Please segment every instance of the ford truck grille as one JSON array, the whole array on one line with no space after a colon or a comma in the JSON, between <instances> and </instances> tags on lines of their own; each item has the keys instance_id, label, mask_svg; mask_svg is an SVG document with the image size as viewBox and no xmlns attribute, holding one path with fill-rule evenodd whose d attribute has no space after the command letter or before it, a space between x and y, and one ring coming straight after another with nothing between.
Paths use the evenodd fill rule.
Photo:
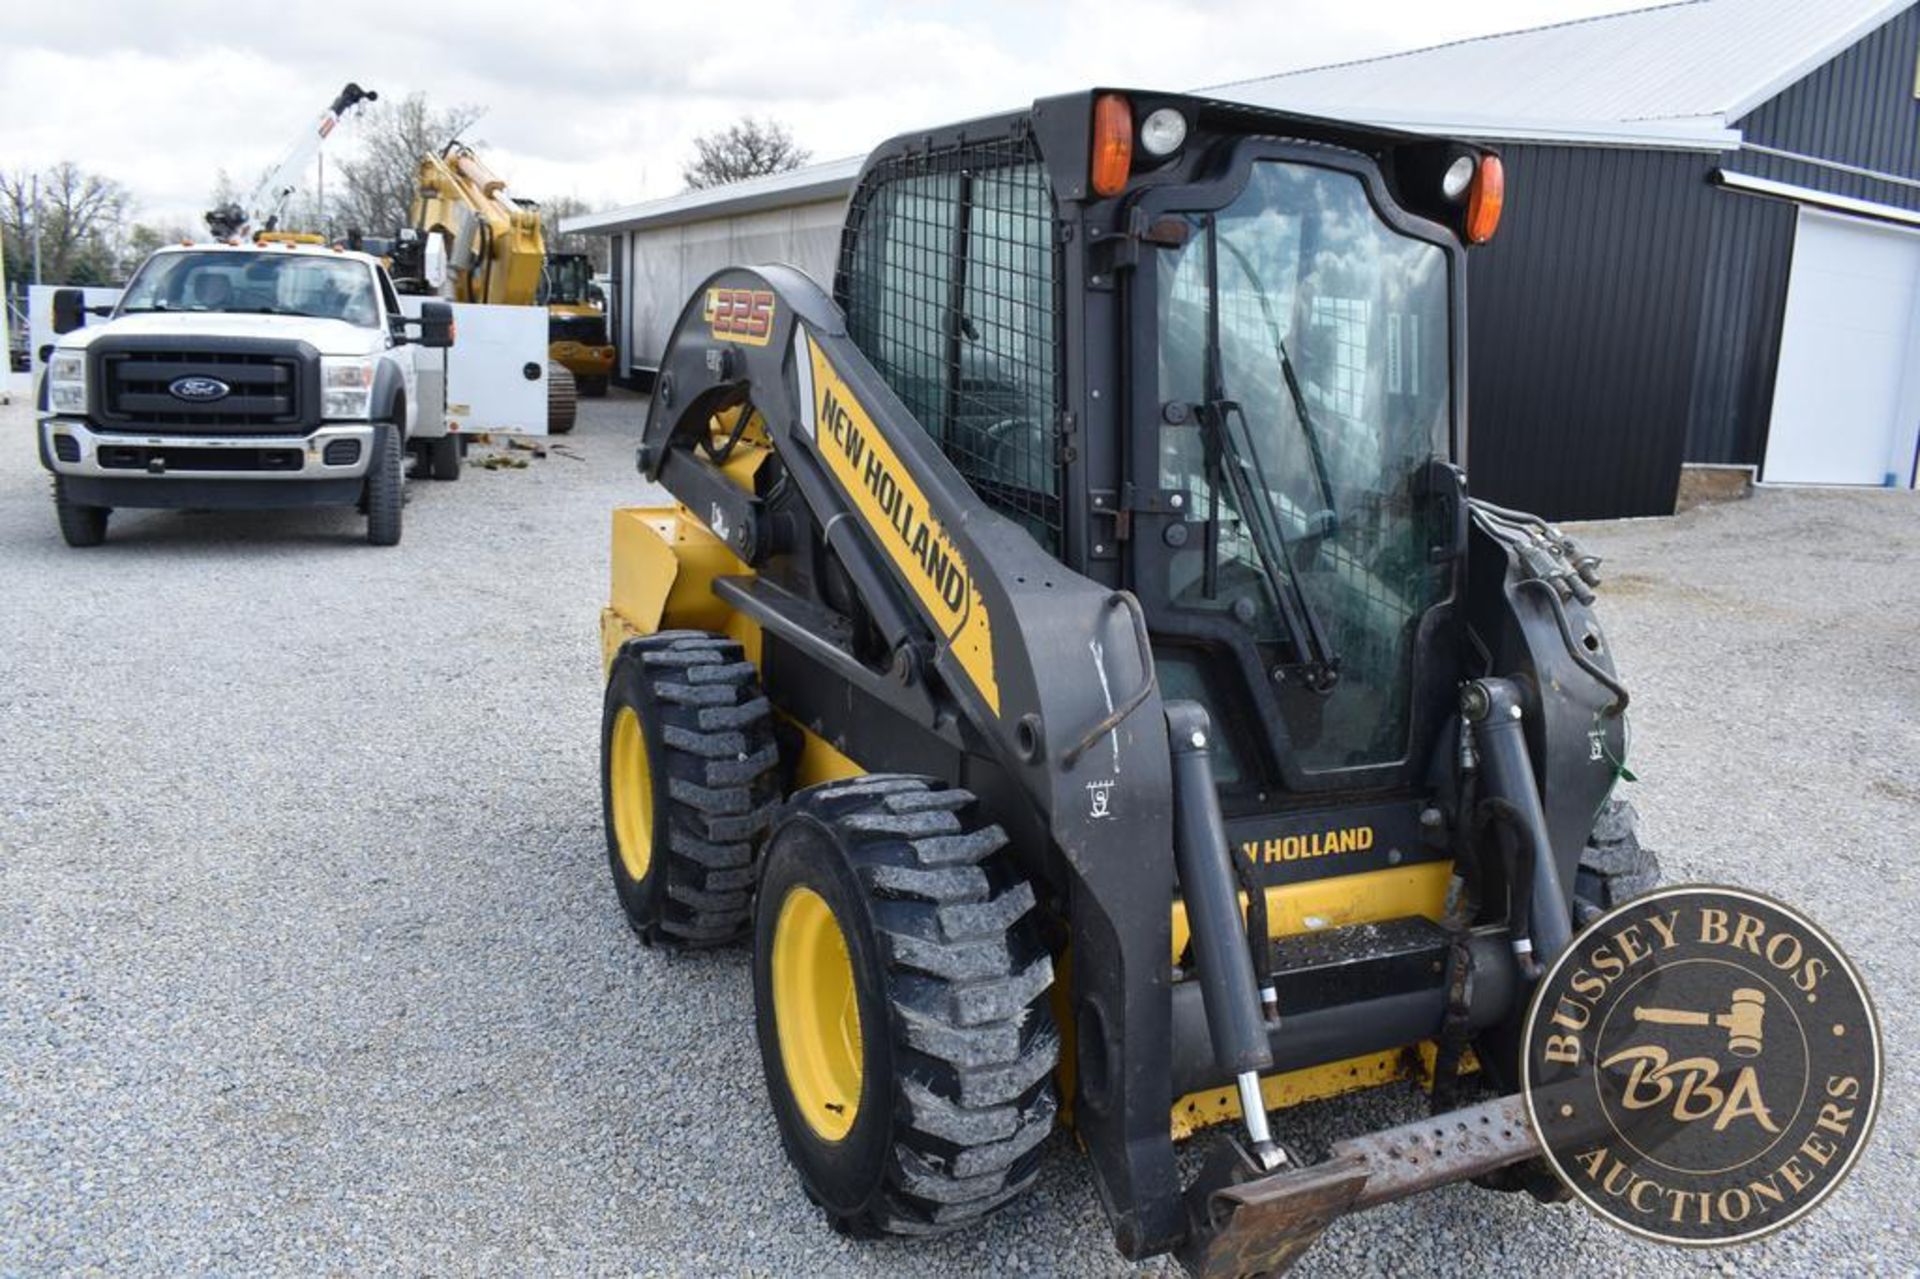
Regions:
<instances>
[{"instance_id":1,"label":"ford truck grille","mask_svg":"<svg viewBox=\"0 0 1920 1279\"><path fill-rule=\"evenodd\" d=\"M104 338L94 346L94 386L99 390L94 415L103 429L205 435L302 433L318 425L318 358L305 343L251 341L236 339L117 340ZM203 385L210 379L228 388L217 398L183 398L174 388L184 385Z\"/></svg>"}]
</instances>

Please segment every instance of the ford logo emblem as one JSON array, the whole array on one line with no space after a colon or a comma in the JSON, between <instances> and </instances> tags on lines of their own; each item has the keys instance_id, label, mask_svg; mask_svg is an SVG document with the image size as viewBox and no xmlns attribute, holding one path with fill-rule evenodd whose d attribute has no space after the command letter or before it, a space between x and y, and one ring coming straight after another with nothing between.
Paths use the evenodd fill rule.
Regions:
<instances>
[{"instance_id":1,"label":"ford logo emblem","mask_svg":"<svg viewBox=\"0 0 1920 1279\"><path fill-rule=\"evenodd\" d=\"M169 384L169 392L177 399L202 403L215 401L225 398L232 390L228 384L216 378L200 376L180 377Z\"/></svg>"}]
</instances>

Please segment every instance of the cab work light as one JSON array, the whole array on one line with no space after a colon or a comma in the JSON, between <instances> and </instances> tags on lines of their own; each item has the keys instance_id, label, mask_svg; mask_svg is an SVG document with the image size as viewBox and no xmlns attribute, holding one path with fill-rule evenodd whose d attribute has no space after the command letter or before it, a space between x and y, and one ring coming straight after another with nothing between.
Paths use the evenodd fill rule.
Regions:
<instances>
[{"instance_id":1,"label":"cab work light","mask_svg":"<svg viewBox=\"0 0 1920 1279\"><path fill-rule=\"evenodd\" d=\"M1501 218L1504 200L1504 172L1502 163L1498 156L1489 154L1481 157L1469 190L1465 226L1466 239L1473 244L1484 244L1492 238Z\"/></svg>"},{"instance_id":2,"label":"cab work light","mask_svg":"<svg viewBox=\"0 0 1920 1279\"><path fill-rule=\"evenodd\" d=\"M1133 125L1130 105L1124 95L1109 93L1096 98L1093 117L1093 146L1090 167L1090 185L1097 196L1108 197L1117 195L1125 188L1131 168L1133 140Z\"/></svg>"}]
</instances>

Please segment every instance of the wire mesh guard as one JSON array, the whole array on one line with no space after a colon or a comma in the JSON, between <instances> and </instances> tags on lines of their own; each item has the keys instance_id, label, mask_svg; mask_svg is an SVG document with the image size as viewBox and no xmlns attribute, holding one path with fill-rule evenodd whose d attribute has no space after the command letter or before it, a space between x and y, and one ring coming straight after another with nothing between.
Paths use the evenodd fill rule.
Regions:
<instances>
[{"instance_id":1,"label":"wire mesh guard","mask_svg":"<svg viewBox=\"0 0 1920 1279\"><path fill-rule=\"evenodd\" d=\"M1060 281L1052 202L1044 169L1030 138L1010 137L891 157L876 166L854 197L841 259L840 291L852 338L984 502L1025 526L1042 544L1058 554L1062 528L1060 460L1060 375L1056 328Z\"/></svg>"}]
</instances>

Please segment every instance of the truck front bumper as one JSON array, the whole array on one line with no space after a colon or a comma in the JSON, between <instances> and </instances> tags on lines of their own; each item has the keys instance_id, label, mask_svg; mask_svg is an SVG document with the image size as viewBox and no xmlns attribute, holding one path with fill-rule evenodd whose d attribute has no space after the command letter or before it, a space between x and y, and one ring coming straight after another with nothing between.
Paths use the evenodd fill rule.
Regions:
<instances>
[{"instance_id":1,"label":"truck front bumper","mask_svg":"<svg viewBox=\"0 0 1920 1279\"><path fill-rule=\"evenodd\" d=\"M113 507L232 508L301 507L349 504L359 500L372 451L373 429L371 423L328 423L306 435L197 435L182 433L101 432L78 418L44 417L39 422L39 456L44 468L61 477L68 499L79 503Z\"/></svg>"}]
</instances>

